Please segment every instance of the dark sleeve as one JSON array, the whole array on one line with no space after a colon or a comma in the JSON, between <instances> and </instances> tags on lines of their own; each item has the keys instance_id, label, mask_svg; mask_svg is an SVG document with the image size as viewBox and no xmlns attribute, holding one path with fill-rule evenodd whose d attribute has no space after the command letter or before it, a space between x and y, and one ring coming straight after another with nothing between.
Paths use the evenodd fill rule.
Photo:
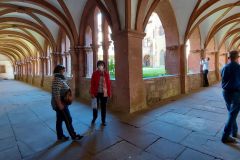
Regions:
<instances>
[{"instance_id":1,"label":"dark sleeve","mask_svg":"<svg viewBox=\"0 0 240 160\"><path fill-rule=\"evenodd\" d=\"M223 79L223 76L225 71L225 67L223 67L221 71L221 76Z\"/></svg>"},{"instance_id":2,"label":"dark sleeve","mask_svg":"<svg viewBox=\"0 0 240 160\"><path fill-rule=\"evenodd\" d=\"M90 93L92 96L94 93L94 84L95 86L94 82L95 78L95 73L93 72L91 79Z\"/></svg>"}]
</instances>

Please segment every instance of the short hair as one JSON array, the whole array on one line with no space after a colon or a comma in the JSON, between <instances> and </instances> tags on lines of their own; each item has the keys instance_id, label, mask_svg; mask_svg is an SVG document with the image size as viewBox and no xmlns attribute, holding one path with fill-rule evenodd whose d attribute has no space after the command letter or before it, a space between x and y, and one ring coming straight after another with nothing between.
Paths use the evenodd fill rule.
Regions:
<instances>
[{"instance_id":1,"label":"short hair","mask_svg":"<svg viewBox=\"0 0 240 160\"><path fill-rule=\"evenodd\" d=\"M232 60L234 60L238 58L239 56L239 52L235 50L231 51L230 51L228 55L228 58Z\"/></svg>"},{"instance_id":2,"label":"short hair","mask_svg":"<svg viewBox=\"0 0 240 160\"><path fill-rule=\"evenodd\" d=\"M100 60L97 62L97 67L101 65L105 66L104 67L104 69L106 65L104 61Z\"/></svg>"},{"instance_id":3,"label":"short hair","mask_svg":"<svg viewBox=\"0 0 240 160\"><path fill-rule=\"evenodd\" d=\"M65 69L65 67L63 65L59 64L54 68L54 69L53 73L56 74L57 73L61 73L59 72Z\"/></svg>"},{"instance_id":4,"label":"short hair","mask_svg":"<svg viewBox=\"0 0 240 160\"><path fill-rule=\"evenodd\" d=\"M209 56L208 58L207 56L207 60L210 60Z\"/></svg>"}]
</instances>

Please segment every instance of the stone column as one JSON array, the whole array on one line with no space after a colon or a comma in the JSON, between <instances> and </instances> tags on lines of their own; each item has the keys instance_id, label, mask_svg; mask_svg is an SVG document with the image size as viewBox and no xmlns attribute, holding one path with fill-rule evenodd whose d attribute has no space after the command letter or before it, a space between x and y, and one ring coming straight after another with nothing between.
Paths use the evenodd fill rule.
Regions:
<instances>
[{"instance_id":1,"label":"stone column","mask_svg":"<svg viewBox=\"0 0 240 160\"><path fill-rule=\"evenodd\" d=\"M63 59L64 57L65 63L66 72L69 73L68 62L68 56L69 52L64 52Z\"/></svg>"},{"instance_id":2,"label":"stone column","mask_svg":"<svg viewBox=\"0 0 240 160\"><path fill-rule=\"evenodd\" d=\"M25 82L28 82L28 61L26 59L25 64L25 73L26 77Z\"/></svg>"},{"instance_id":3,"label":"stone column","mask_svg":"<svg viewBox=\"0 0 240 160\"><path fill-rule=\"evenodd\" d=\"M201 78L201 85L202 87L204 83L203 74L203 66L202 64L200 68L201 72L200 70ZM200 52L201 56L201 60L204 59L205 59L206 55L205 50L203 49L201 49L201 54Z\"/></svg>"},{"instance_id":4,"label":"stone column","mask_svg":"<svg viewBox=\"0 0 240 160\"><path fill-rule=\"evenodd\" d=\"M36 58L36 75L39 75L40 71L39 64L39 58Z\"/></svg>"},{"instance_id":5,"label":"stone column","mask_svg":"<svg viewBox=\"0 0 240 160\"><path fill-rule=\"evenodd\" d=\"M229 63L228 62L228 53L226 53L225 56L225 64Z\"/></svg>"},{"instance_id":6,"label":"stone column","mask_svg":"<svg viewBox=\"0 0 240 160\"><path fill-rule=\"evenodd\" d=\"M79 96L79 82L80 76L78 75L80 75L79 71L80 73L79 62L79 57L80 47L78 46L74 47L71 47L69 53L70 53L72 58L71 59L71 66L72 76L70 82L71 87L73 94L75 97Z\"/></svg>"},{"instance_id":7,"label":"stone column","mask_svg":"<svg viewBox=\"0 0 240 160\"><path fill-rule=\"evenodd\" d=\"M93 44L90 46L92 47L93 55L93 70L94 72L97 68L98 54L99 45Z\"/></svg>"},{"instance_id":8,"label":"stone column","mask_svg":"<svg viewBox=\"0 0 240 160\"><path fill-rule=\"evenodd\" d=\"M56 52L52 52L54 53L51 53L52 57L52 61L54 68L57 64L57 61Z\"/></svg>"},{"instance_id":9,"label":"stone column","mask_svg":"<svg viewBox=\"0 0 240 160\"><path fill-rule=\"evenodd\" d=\"M216 53L215 51L215 68L216 80L219 81L220 79L220 72L219 63L219 59L220 55L218 50Z\"/></svg>"},{"instance_id":10,"label":"stone column","mask_svg":"<svg viewBox=\"0 0 240 160\"><path fill-rule=\"evenodd\" d=\"M109 47L111 43L110 41L106 41L108 42L104 42L103 47L103 59L106 65L106 69L108 70L108 67L109 63L108 65L109 54L108 53Z\"/></svg>"},{"instance_id":11,"label":"stone column","mask_svg":"<svg viewBox=\"0 0 240 160\"><path fill-rule=\"evenodd\" d=\"M176 74L179 75L180 73L180 67L179 69L180 61L180 52L179 47L181 46L175 45L172 46L168 46L167 45L166 50L165 67L166 71L167 74L176 75Z\"/></svg>"},{"instance_id":12,"label":"stone column","mask_svg":"<svg viewBox=\"0 0 240 160\"><path fill-rule=\"evenodd\" d=\"M14 79L18 80L19 74L19 66L17 62L16 63L15 67L16 66L15 74L16 72L16 78Z\"/></svg>"},{"instance_id":13,"label":"stone column","mask_svg":"<svg viewBox=\"0 0 240 160\"><path fill-rule=\"evenodd\" d=\"M27 63L27 80L25 81L30 82L31 76L31 61L29 60L25 63Z\"/></svg>"},{"instance_id":14,"label":"stone column","mask_svg":"<svg viewBox=\"0 0 240 160\"><path fill-rule=\"evenodd\" d=\"M25 77L24 81L27 82L28 72L28 66L26 61L25 59L24 66Z\"/></svg>"},{"instance_id":15,"label":"stone column","mask_svg":"<svg viewBox=\"0 0 240 160\"><path fill-rule=\"evenodd\" d=\"M48 69L49 67L48 60L49 58L48 57L44 57L44 61L45 65L44 64L45 68L45 75L49 75Z\"/></svg>"},{"instance_id":16,"label":"stone column","mask_svg":"<svg viewBox=\"0 0 240 160\"><path fill-rule=\"evenodd\" d=\"M62 64L62 56L61 52L58 52L57 55L57 61L58 59L57 64Z\"/></svg>"},{"instance_id":17,"label":"stone column","mask_svg":"<svg viewBox=\"0 0 240 160\"><path fill-rule=\"evenodd\" d=\"M115 48L116 66L116 91L113 96L113 105L115 109L124 112L134 112L142 109L146 107L146 91L144 83L142 76L142 41L145 35L145 33L133 31L129 31L125 30L113 35L113 39Z\"/></svg>"},{"instance_id":18,"label":"stone column","mask_svg":"<svg viewBox=\"0 0 240 160\"><path fill-rule=\"evenodd\" d=\"M102 18L103 26L102 24L103 38L103 46L102 44L103 50L103 61L104 61L106 65L106 69L108 69L108 53L109 47L111 43L109 40L108 34L109 35L108 25L106 20L104 16L102 17L103 19Z\"/></svg>"},{"instance_id":19,"label":"stone column","mask_svg":"<svg viewBox=\"0 0 240 160\"><path fill-rule=\"evenodd\" d=\"M18 80L22 79L21 78L21 64L22 63L18 62Z\"/></svg>"},{"instance_id":20,"label":"stone column","mask_svg":"<svg viewBox=\"0 0 240 160\"><path fill-rule=\"evenodd\" d=\"M180 45L178 49L180 54L180 75L181 89L181 93L184 94L188 92L188 84L187 69L187 63L186 52L186 48L185 44L181 45Z\"/></svg>"},{"instance_id":21,"label":"stone column","mask_svg":"<svg viewBox=\"0 0 240 160\"><path fill-rule=\"evenodd\" d=\"M93 65L94 65L93 60L93 52L91 47L82 47L84 56L85 61L84 62L85 65L81 67L84 67L84 74L81 76L91 77L92 72L94 71L93 68L94 70Z\"/></svg>"},{"instance_id":22,"label":"stone column","mask_svg":"<svg viewBox=\"0 0 240 160\"><path fill-rule=\"evenodd\" d=\"M34 57L32 60L32 79L31 83L34 84L34 81L36 73L36 60Z\"/></svg>"},{"instance_id":23,"label":"stone column","mask_svg":"<svg viewBox=\"0 0 240 160\"><path fill-rule=\"evenodd\" d=\"M40 84L42 88L44 85L44 74L45 76L44 71L44 60L45 62L44 57L40 57L41 67L41 72L42 70L41 75L41 84Z\"/></svg>"},{"instance_id":24,"label":"stone column","mask_svg":"<svg viewBox=\"0 0 240 160\"><path fill-rule=\"evenodd\" d=\"M24 76L24 65L22 61L21 63L21 80L23 80Z\"/></svg>"}]
</instances>

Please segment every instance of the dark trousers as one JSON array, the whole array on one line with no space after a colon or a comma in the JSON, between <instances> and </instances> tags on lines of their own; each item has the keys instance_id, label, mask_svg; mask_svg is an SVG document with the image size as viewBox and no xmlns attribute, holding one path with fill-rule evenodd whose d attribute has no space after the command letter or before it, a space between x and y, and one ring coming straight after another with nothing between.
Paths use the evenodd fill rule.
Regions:
<instances>
[{"instance_id":1,"label":"dark trousers","mask_svg":"<svg viewBox=\"0 0 240 160\"><path fill-rule=\"evenodd\" d=\"M227 122L225 126L223 135L223 139L228 137L231 134L236 135L238 131L237 121L236 121L240 108L240 92L235 92L223 91L223 96L226 103L227 108L228 112L229 113Z\"/></svg>"},{"instance_id":2,"label":"dark trousers","mask_svg":"<svg viewBox=\"0 0 240 160\"><path fill-rule=\"evenodd\" d=\"M62 123L64 120L67 129L69 133L69 134L73 139L76 135L76 131L75 133L73 126L72 125L72 118L70 113L68 107L66 107L62 110L57 109L56 112L56 118L57 116L56 125L57 137L59 138L63 137L64 133L63 135Z\"/></svg>"},{"instance_id":3,"label":"dark trousers","mask_svg":"<svg viewBox=\"0 0 240 160\"><path fill-rule=\"evenodd\" d=\"M93 119L94 123L96 119L97 119L98 115L98 109L100 105L101 108L101 117L102 123L105 123L106 121L105 122L106 118L106 109L107 97L105 97L104 98L103 93L98 93L97 98L96 96L97 100L97 107L98 105L97 109L93 109Z\"/></svg>"},{"instance_id":4,"label":"dark trousers","mask_svg":"<svg viewBox=\"0 0 240 160\"><path fill-rule=\"evenodd\" d=\"M203 86L205 87L209 86L208 77L207 78L208 72L208 70L204 70L203 73Z\"/></svg>"}]
</instances>

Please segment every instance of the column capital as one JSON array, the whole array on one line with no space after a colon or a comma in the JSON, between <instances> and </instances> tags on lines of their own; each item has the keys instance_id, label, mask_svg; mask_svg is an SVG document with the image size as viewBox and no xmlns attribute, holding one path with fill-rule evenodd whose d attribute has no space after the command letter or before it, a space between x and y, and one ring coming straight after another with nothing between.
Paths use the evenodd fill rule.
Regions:
<instances>
[{"instance_id":1,"label":"column capital","mask_svg":"<svg viewBox=\"0 0 240 160\"><path fill-rule=\"evenodd\" d=\"M198 54L202 52L200 49L196 49L194 50L190 50L191 54L192 53Z\"/></svg>"},{"instance_id":2,"label":"column capital","mask_svg":"<svg viewBox=\"0 0 240 160\"><path fill-rule=\"evenodd\" d=\"M82 49L86 52L90 52L94 49L91 47L87 47L87 46Z\"/></svg>"},{"instance_id":3,"label":"column capital","mask_svg":"<svg viewBox=\"0 0 240 160\"><path fill-rule=\"evenodd\" d=\"M113 41L115 41L118 37L123 35L128 37L132 37L142 39L145 37L146 33L142 32L140 32L133 30L124 30L120 31L116 33L111 35Z\"/></svg>"},{"instance_id":4,"label":"column capital","mask_svg":"<svg viewBox=\"0 0 240 160\"><path fill-rule=\"evenodd\" d=\"M69 51L65 51L64 54L66 56L70 55L70 52Z\"/></svg>"},{"instance_id":5,"label":"column capital","mask_svg":"<svg viewBox=\"0 0 240 160\"><path fill-rule=\"evenodd\" d=\"M57 55L61 54L61 52L59 52L55 51L57 52L53 52L50 54Z\"/></svg>"},{"instance_id":6,"label":"column capital","mask_svg":"<svg viewBox=\"0 0 240 160\"><path fill-rule=\"evenodd\" d=\"M185 48L185 45L173 45L171 46L167 46L166 49L167 50L171 51L176 50L177 50L182 47L184 46Z\"/></svg>"},{"instance_id":7,"label":"column capital","mask_svg":"<svg viewBox=\"0 0 240 160\"><path fill-rule=\"evenodd\" d=\"M220 56L227 55L228 55L228 52L224 52L220 54Z\"/></svg>"},{"instance_id":8,"label":"column capital","mask_svg":"<svg viewBox=\"0 0 240 160\"><path fill-rule=\"evenodd\" d=\"M103 42L103 46L102 44L103 49L104 49L108 50L112 42L113 41L107 41Z\"/></svg>"},{"instance_id":9,"label":"column capital","mask_svg":"<svg viewBox=\"0 0 240 160\"><path fill-rule=\"evenodd\" d=\"M209 55L218 53L218 51L207 51L206 49L206 54L208 54Z\"/></svg>"},{"instance_id":10,"label":"column capital","mask_svg":"<svg viewBox=\"0 0 240 160\"><path fill-rule=\"evenodd\" d=\"M90 47L93 49L97 49L101 46L98 44L90 44ZM86 47L85 46L85 48L86 48Z\"/></svg>"},{"instance_id":11,"label":"column capital","mask_svg":"<svg viewBox=\"0 0 240 160\"><path fill-rule=\"evenodd\" d=\"M79 53L80 51L81 50L85 47L83 46L80 45L71 47L70 48L68 52L70 54L75 53Z\"/></svg>"}]
</instances>

